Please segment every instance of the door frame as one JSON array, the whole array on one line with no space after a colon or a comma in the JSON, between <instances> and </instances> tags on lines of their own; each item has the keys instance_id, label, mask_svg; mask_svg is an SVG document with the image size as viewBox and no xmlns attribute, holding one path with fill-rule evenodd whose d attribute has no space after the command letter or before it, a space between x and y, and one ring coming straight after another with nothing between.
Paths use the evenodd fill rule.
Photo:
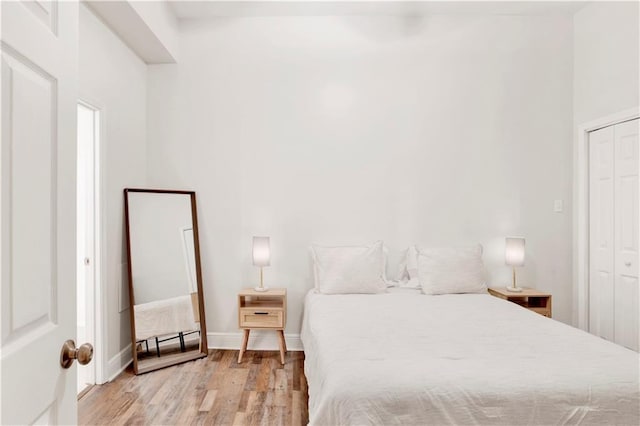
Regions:
<instances>
[{"instance_id":1,"label":"door frame","mask_svg":"<svg viewBox=\"0 0 640 426\"><path fill-rule=\"evenodd\" d=\"M100 102L80 92L77 103L98 112L97 135L94 148L94 186L93 190L94 198L94 265L93 317L94 353L94 378L96 384L103 384L109 381L108 372L108 354L106 344L108 333L107 324L108 304L107 289L106 258L107 251L105 245L107 240L106 235L106 206L104 189L106 152L105 134L105 108Z\"/></svg>"},{"instance_id":2,"label":"door frame","mask_svg":"<svg viewBox=\"0 0 640 426\"><path fill-rule=\"evenodd\" d=\"M573 194L574 209L573 220L573 292L574 296L573 321L574 325L583 330L589 331L589 322L588 318L589 308L589 166L589 133L596 130L628 121L640 118L640 107L635 107L578 125L574 139L574 171Z\"/></svg>"}]
</instances>

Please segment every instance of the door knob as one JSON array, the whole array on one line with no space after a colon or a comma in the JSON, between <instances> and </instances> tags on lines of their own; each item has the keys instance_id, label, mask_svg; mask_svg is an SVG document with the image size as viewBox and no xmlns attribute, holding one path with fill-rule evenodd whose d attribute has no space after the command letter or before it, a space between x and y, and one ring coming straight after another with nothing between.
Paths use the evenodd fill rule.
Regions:
<instances>
[{"instance_id":1,"label":"door knob","mask_svg":"<svg viewBox=\"0 0 640 426\"><path fill-rule=\"evenodd\" d=\"M76 358L81 365L86 365L92 360L93 354L93 349L92 344L86 343L77 348L76 348L74 340L67 340L62 347L60 361L61 366L66 369L70 367Z\"/></svg>"}]
</instances>

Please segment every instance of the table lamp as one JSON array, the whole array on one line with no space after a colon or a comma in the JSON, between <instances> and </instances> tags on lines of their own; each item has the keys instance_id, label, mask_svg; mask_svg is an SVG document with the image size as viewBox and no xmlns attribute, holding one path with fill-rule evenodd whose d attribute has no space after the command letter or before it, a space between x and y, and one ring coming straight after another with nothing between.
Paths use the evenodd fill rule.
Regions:
<instances>
[{"instance_id":1,"label":"table lamp","mask_svg":"<svg viewBox=\"0 0 640 426\"><path fill-rule=\"evenodd\" d=\"M511 292L522 292L522 288L517 286L516 273L515 266L524 266L525 244L525 239L522 237L507 237L505 247L505 264L513 267L513 272L512 286L508 286L507 290Z\"/></svg>"},{"instance_id":2,"label":"table lamp","mask_svg":"<svg viewBox=\"0 0 640 426\"><path fill-rule=\"evenodd\" d=\"M263 267L270 265L270 248L269 237L261 237L253 236L253 265L260 267L260 283L259 287L253 288L257 291L267 291L269 287L264 287L263 282Z\"/></svg>"}]
</instances>

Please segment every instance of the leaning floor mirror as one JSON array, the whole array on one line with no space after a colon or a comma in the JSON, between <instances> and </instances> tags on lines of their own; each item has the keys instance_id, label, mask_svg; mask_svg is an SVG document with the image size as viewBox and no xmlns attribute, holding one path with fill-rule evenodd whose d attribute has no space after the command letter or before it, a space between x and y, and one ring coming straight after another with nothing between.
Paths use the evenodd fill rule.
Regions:
<instances>
[{"instance_id":1,"label":"leaning floor mirror","mask_svg":"<svg viewBox=\"0 0 640 426\"><path fill-rule=\"evenodd\" d=\"M139 374L207 356L207 344L197 220L195 192L128 188L124 190L132 341L134 373Z\"/></svg>"}]
</instances>

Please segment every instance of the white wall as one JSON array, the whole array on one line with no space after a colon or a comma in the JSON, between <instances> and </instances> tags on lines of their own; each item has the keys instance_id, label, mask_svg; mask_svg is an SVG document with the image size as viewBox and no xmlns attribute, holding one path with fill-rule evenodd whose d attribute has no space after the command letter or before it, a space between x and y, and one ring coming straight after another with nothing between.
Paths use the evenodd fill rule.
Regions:
<instances>
[{"instance_id":1,"label":"white wall","mask_svg":"<svg viewBox=\"0 0 640 426\"><path fill-rule=\"evenodd\" d=\"M574 136L577 148L578 129L582 125L633 108L640 106L640 10L638 2L593 2L584 7L574 15L574 85L573 108ZM579 301L578 288L578 252L574 253L574 290L573 323L579 325L578 306ZM573 163L576 176L580 173L578 151ZM574 224L574 239L578 234L578 219Z\"/></svg>"},{"instance_id":2,"label":"white wall","mask_svg":"<svg viewBox=\"0 0 640 426\"><path fill-rule=\"evenodd\" d=\"M555 317L568 323L571 313L571 204L572 72L572 22L570 17L437 17L425 18L375 17L286 17L219 19L209 22L187 21L182 24L179 65L150 65L148 93L148 185L197 190L208 331L215 333L237 333L236 291L257 284L258 270L251 265L250 248L252 235L271 235L272 266L265 268L266 285L289 288L288 333L299 333L304 295L312 285L307 247L312 243L336 244L368 242L383 238L393 254L413 243L482 242L493 285L506 285L511 275L504 263L504 236L516 234L527 237L527 262L520 272L521 283L553 292ZM564 199L565 213L553 213L553 199Z\"/></svg>"},{"instance_id":3,"label":"white wall","mask_svg":"<svg viewBox=\"0 0 640 426\"><path fill-rule=\"evenodd\" d=\"M129 186L145 186L146 166L146 100L147 66L107 28L85 5L80 4L79 89L81 98L100 108L103 128L101 146L103 173L102 178L104 226L103 236L106 240L106 253L103 266L107 298L103 305L106 310L107 333L106 342L108 360L118 360L117 356L130 342L129 311L120 312L121 299L127 288L122 285L122 267L126 271L126 252L124 244L123 205L123 188Z\"/></svg>"},{"instance_id":4,"label":"white wall","mask_svg":"<svg viewBox=\"0 0 640 426\"><path fill-rule=\"evenodd\" d=\"M574 15L574 122L576 126L615 113L634 107L639 106L640 45L639 2L597 2L589 4Z\"/></svg>"}]
</instances>

